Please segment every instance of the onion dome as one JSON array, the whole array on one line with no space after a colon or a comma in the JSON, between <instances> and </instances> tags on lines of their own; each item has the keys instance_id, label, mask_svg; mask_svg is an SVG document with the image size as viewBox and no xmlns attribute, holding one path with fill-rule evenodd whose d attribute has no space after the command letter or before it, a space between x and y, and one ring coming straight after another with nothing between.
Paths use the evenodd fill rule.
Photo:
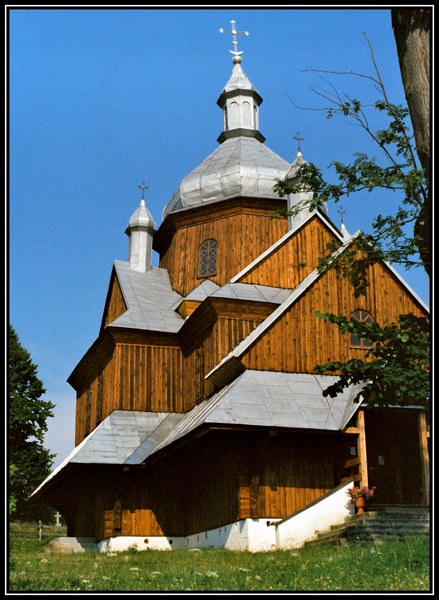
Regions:
<instances>
[{"instance_id":1,"label":"onion dome","mask_svg":"<svg viewBox=\"0 0 439 600\"><path fill-rule=\"evenodd\" d=\"M264 145L265 137L259 132L259 107L262 102L261 97L242 69L242 52L237 52L237 44L234 40L233 62L234 66L230 78L223 89L217 103L223 112L223 130L217 140L220 146L206 158L203 162L184 178L163 212L163 220L170 213L241 196L245 197L266 198L279 200L279 196L273 189L276 178L283 179L290 164ZM229 33L237 34L247 32L237 32L232 21L232 29Z\"/></svg>"}]
</instances>

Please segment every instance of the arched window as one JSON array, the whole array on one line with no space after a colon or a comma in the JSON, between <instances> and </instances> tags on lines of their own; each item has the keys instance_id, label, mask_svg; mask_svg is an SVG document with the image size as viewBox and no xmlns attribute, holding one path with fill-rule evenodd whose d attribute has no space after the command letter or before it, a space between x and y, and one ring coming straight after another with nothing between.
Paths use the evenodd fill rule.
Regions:
<instances>
[{"instance_id":1,"label":"arched window","mask_svg":"<svg viewBox=\"0 0 439 600\"><path fill-rule=\"evenodd\" d=\"M208 239L203 242L200 247L199 256L199 260L198 277L206 277L211 275L215 275L217 271L217 252L218 244L216 240L212 239Z\"/></svg>"},{"instance_id":2,"label":"arched window","mask_svg":"<svg viewBox=\"0 0 439 600\"><path fill-rule=\"evenodd\" d=\"M373 346L373 344L369 339L361 338L356 335L352 334L350 336L350 346L356 348L369 348ZM370 325L373 323L373 319L371 315L367 311L361 310L356 310L351 316L351 320L354 320Z\"/></svg>"}]
</instances>

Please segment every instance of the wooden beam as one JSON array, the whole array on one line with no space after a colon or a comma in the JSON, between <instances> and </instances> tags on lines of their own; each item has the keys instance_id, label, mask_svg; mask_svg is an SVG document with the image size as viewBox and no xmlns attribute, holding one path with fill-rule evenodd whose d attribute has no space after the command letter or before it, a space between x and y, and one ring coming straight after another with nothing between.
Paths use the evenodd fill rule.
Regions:
<instances>
[{"instance_id":1,"label":"wooden beam","mask_svg":"<svg viewBox=\"0 0 439 600\"><path fill-rule=\"evenodd\" d=\"M344 477L339 481L342 483L348 482L349 481L353 481L356 483L357 483L361 481L361 475L359 474L356 474L345 477Z\"/></svg>"},{"instance_id":2,"label":"wooden beam","mask_svg":"<svg viewBox=\"0 0 439 600\"><path fill-rule=\"evenodd\" d=\"M428 442L428 434L425 411L419 412L418 421L418 429L420 446L421 462L422 488L422 498L424 504L429 505L430 487L429 461Z\"/></svg>"},{"instance_id":3,"label":"wooden beam","mask_svg":"<svg viewBox=\"0 0 439 600\"><path fill-rule=\"evenodd\" d=\"M361 464L361 460L359 457L355 457L355 458L350 459L345 463L344 468L348 468L359 465Z\"/></svg>"},{"instance_id":4,"label":"wooden beam","mask_svg":"<svg viewBox=\"0 0 439 600\"><path fill-rule=\"evenodd\" d=\"M367 454L366 436L365 427L365 421L364 410L358 410L357 425L359 429L358 448L358 455L360 459L361 463L360 465L361 483L362 486L368 486L368 477Z\"/></svg>"},{"instance_id":5,"label":"wooden beam","mask_svg":"<svg viewBox=\"0 0 439 600\"><path fill-rule=\"evenodd\" d=\"M343 430L343 433L348 434L359 434L360 432L359 428L357 427L348 427Z\"/></svg>"}]
</instances>

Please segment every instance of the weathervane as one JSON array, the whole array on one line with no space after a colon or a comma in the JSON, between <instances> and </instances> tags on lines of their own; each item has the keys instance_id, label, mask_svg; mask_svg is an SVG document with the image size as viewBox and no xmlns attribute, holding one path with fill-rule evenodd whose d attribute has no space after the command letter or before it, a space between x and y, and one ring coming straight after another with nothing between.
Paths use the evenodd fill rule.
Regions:
<instances>
[{"instance_id":1,"label":"weathervane","mask_svg":"<svg viewBox=\"0 0 439 600\"><path fill-rule=\"evenodd\" d=\"M298 142L298 151L300 152L301 150L300 145L300 141L302 141L305 139L301 137L299 132L298 131L294 137Z\"/></svg>"},{"instance_id":2,"label":"weathervane","mask_svg":"<svg viewBox=\"0 0 439 600\"><path fill-rule=\"evenodd\" d=\"M219 31L222 33L227 33L232 34L233 38L232 42L235 50L229 50L233 56L233 62L238 63L242 61L241 56L244 52L238 52L238 46L237 35L243 35L248 36L250 32L244 31L237 31L235 27L236 25L236 21L232 20L231 21L232 30L228 30L221 28Z\"/></svg>"},{"instance_id":3,"label":"weathervane","mask_svg":"<svg viewBox=\"0 0 439 600\"><path fill-rule=\"evenodd\" d=\"M145 181L142 181L142 184L137 187L142 189L142 197L143 201L145 199L144 196L144 191L145 189L149 189L148 186L145 185Z\"/></svg>"}]
</instances>

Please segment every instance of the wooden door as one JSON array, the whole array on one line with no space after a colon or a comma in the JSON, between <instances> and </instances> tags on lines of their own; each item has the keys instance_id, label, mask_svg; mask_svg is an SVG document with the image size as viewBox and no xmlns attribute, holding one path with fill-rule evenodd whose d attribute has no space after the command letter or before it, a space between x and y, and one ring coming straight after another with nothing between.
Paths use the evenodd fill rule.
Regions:
<instances>
[{"instance_id":1,"label":"wooden door","mask_svg":"<svg viewBox=\"0 0 439 600\"><path fill-rule=\"evenodd\" d=\"M372 409L365 411L366 437L369 487L376 486L375 500L376 504L384 504L411 505L422 504L423 494L423 483L421 455L418 427L418 411L410 409Z\"/></svg>"}]
</instances>

